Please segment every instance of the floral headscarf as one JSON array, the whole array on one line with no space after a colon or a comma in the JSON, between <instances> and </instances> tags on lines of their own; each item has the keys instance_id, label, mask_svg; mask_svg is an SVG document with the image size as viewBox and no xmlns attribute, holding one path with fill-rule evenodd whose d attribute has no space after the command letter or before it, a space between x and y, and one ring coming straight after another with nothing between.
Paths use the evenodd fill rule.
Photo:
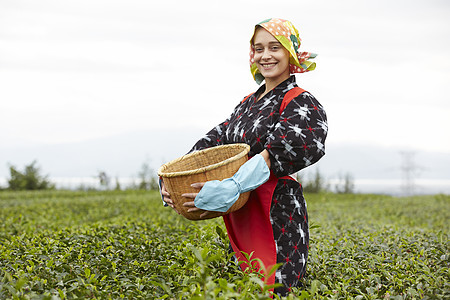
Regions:
<instances>
[{"instance_id":1,"label":"floral headscarf","mask_svg":"<svg viewBox=\"0 0 450 300\"><path fill-rule=\"evenodd\" d=\"M300 49L301 40L299 36L298 30L294 27L292 23L286 20L274 18L271 18L263 21L256 25L254 33L250 42L250 64L251 72L255 81L259 84L264 80L264 76L259 71L254 60L255 51L253 45L253 40L256 29L260 26L273 35L290 53L290 73L302 73L314 70L317 64L308 60L317 57L316 54L308 52L301 52Z\"/></svg>"}]
</instances>

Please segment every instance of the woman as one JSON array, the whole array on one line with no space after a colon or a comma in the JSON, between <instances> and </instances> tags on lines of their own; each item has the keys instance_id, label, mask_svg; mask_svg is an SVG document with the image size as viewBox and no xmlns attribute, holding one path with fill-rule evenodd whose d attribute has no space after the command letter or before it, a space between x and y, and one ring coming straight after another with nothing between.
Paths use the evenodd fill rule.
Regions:
<instances>
[{"instance_id":1,"label":"woman","mask_svg":"<svg viewBox=\"0 0 450 300\"><path fill-rule=\"evenodd\" d=\"M265 82L256 92L246 97L234 110L229 118L214 128L195 144L191 152L218 145L236 143L245 143L252 147L248 155L252 158L228 181L193 184L200 192L183 195L196 200L184 204L192 211L202 209L206 210L225 211L233 204L240 192L254 190L244 208L223 217L232 248L240 262L246 260L242 253L253 253L252 258L259 258L267 269L278 263L282 263L275 273L266 277L267 284L280 283L284 286L275 289L275 294L284 295L289 292L291 287L298 287L306 269L309 242L308 219L306 205L302 192L302 186L293 178L288 176L318 161L324 154L324 144L327 133L326 113L320 103L309 93L297 87L295 77L292 73L301 73L314 70L316 64L307 60L316 57L313 53L299 52L300 40L297 29L288 21L280 19L268 19L256 25L251 41L250 62L251 73L258 84ZM162 188L163 200L173 208L173 203L166 190ZM240 267L246 267L245 263Z\"/></svg>"}]
</instances>

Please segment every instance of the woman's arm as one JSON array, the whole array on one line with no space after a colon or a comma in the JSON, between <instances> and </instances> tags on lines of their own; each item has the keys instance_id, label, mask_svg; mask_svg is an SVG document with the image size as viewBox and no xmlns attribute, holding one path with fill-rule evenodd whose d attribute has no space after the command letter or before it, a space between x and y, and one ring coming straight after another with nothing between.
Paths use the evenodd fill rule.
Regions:
<instances>
[{"instance_id":1,"label":"woman's arm","mask_svg":"<svg viewBox=\"0 0 450 300\"><path fill-rule=\"evenodd\" d=\"M188 212L195 212L201 210L201 209L196 207L193 200L185 203L182 206L189 207ZM269 153L267 150L263 150L260 154L264 159L265 163L266 163L268 168L270 169L270 162ZM186 198L195 199L199 193L195 193L187 193L181 195ZM200 182L202 183L195 183L191 185L194 188L201 190L205 184L205 182ZM200 219L206 216L210 213L210 211L206 211L200 215Z\"/></svg>"},{"instance_id":2,"label":"woman's arm","mask_svg":"<svg viewBox=\"0 0 450 300\"><path fill-rule=\"evenodd\" d=\"M271 171L275 176L280 177L296 173L300 170L313 164L319 160L325 153L325 142L328 129L326 115L325 111L320 103L308 92L304 92L290 101L281 114L278 122L268 134L264 147L269 153Z\"/></svg>"}]
</instances>

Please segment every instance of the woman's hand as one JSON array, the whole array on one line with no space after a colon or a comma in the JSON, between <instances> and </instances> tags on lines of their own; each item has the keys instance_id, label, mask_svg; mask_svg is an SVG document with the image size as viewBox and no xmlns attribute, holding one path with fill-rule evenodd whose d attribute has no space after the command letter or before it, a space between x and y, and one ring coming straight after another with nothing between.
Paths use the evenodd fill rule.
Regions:
<instances>
[{"instance_id":1,"label":"woman's hand","mask_svg":"<svg viewBox=\"0 0 450 300\"><path fill-rule=\"evenodd\" d=\"M209 211L205 211L201 209L196 207L195 206L194 201L189 201L191 202L186 202L182 205L189 208L187 211L187 212L191 212L204 211L200 216L200 218L206 217L207 216L212 213L216 213L218 212ZM182 196L188 198L195 199L198 194L199 193L185 193L180 196ZM205 182L201 182L203 183L195 183L191 185L194 188L196 188L200 190L205 184Z\"/></svg>"},{"instance_id":2,"label":"woman's hand","mask_svg":"<svg viewBox=\"0 0 450 300\"><path fill-rule=\"evenodd\" d=\"M170 195L166 189L164 183L165 182L161 182L161 193L163 197L163 201L165 202L173 209L179 214L180 214L175 207L173 201L170 197Z\"/></svg>"}]
</instances>

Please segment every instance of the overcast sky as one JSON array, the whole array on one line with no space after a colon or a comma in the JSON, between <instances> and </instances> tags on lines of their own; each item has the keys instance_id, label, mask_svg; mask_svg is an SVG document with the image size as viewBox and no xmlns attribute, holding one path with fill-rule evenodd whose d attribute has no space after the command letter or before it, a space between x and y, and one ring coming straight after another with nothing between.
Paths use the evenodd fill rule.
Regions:
<instances>
[{"instance_id":1,"label":"overcast sky","mask_svg":"<svg viewBox=\"0 0 450 300\"><path fill-rule=\"evenodd\" d=\"M258 87L251 77L248 64L248 47L254 24L269 17L285 18L293 22L300 32L303 51L318 53L316 71L297 75L297 84L314 94L327 110L330 129L328 143L362 143L450 153L450 95L450 2L446 0L389 0L367 1L355 0L279 1L193 0L189 1L119 0L53 0L0 0L0 140L3 147L74 142L148 129L180 128L180 134L191 128L208 129L225 119L240 100Z\"/></svg>"}]
</instances>

